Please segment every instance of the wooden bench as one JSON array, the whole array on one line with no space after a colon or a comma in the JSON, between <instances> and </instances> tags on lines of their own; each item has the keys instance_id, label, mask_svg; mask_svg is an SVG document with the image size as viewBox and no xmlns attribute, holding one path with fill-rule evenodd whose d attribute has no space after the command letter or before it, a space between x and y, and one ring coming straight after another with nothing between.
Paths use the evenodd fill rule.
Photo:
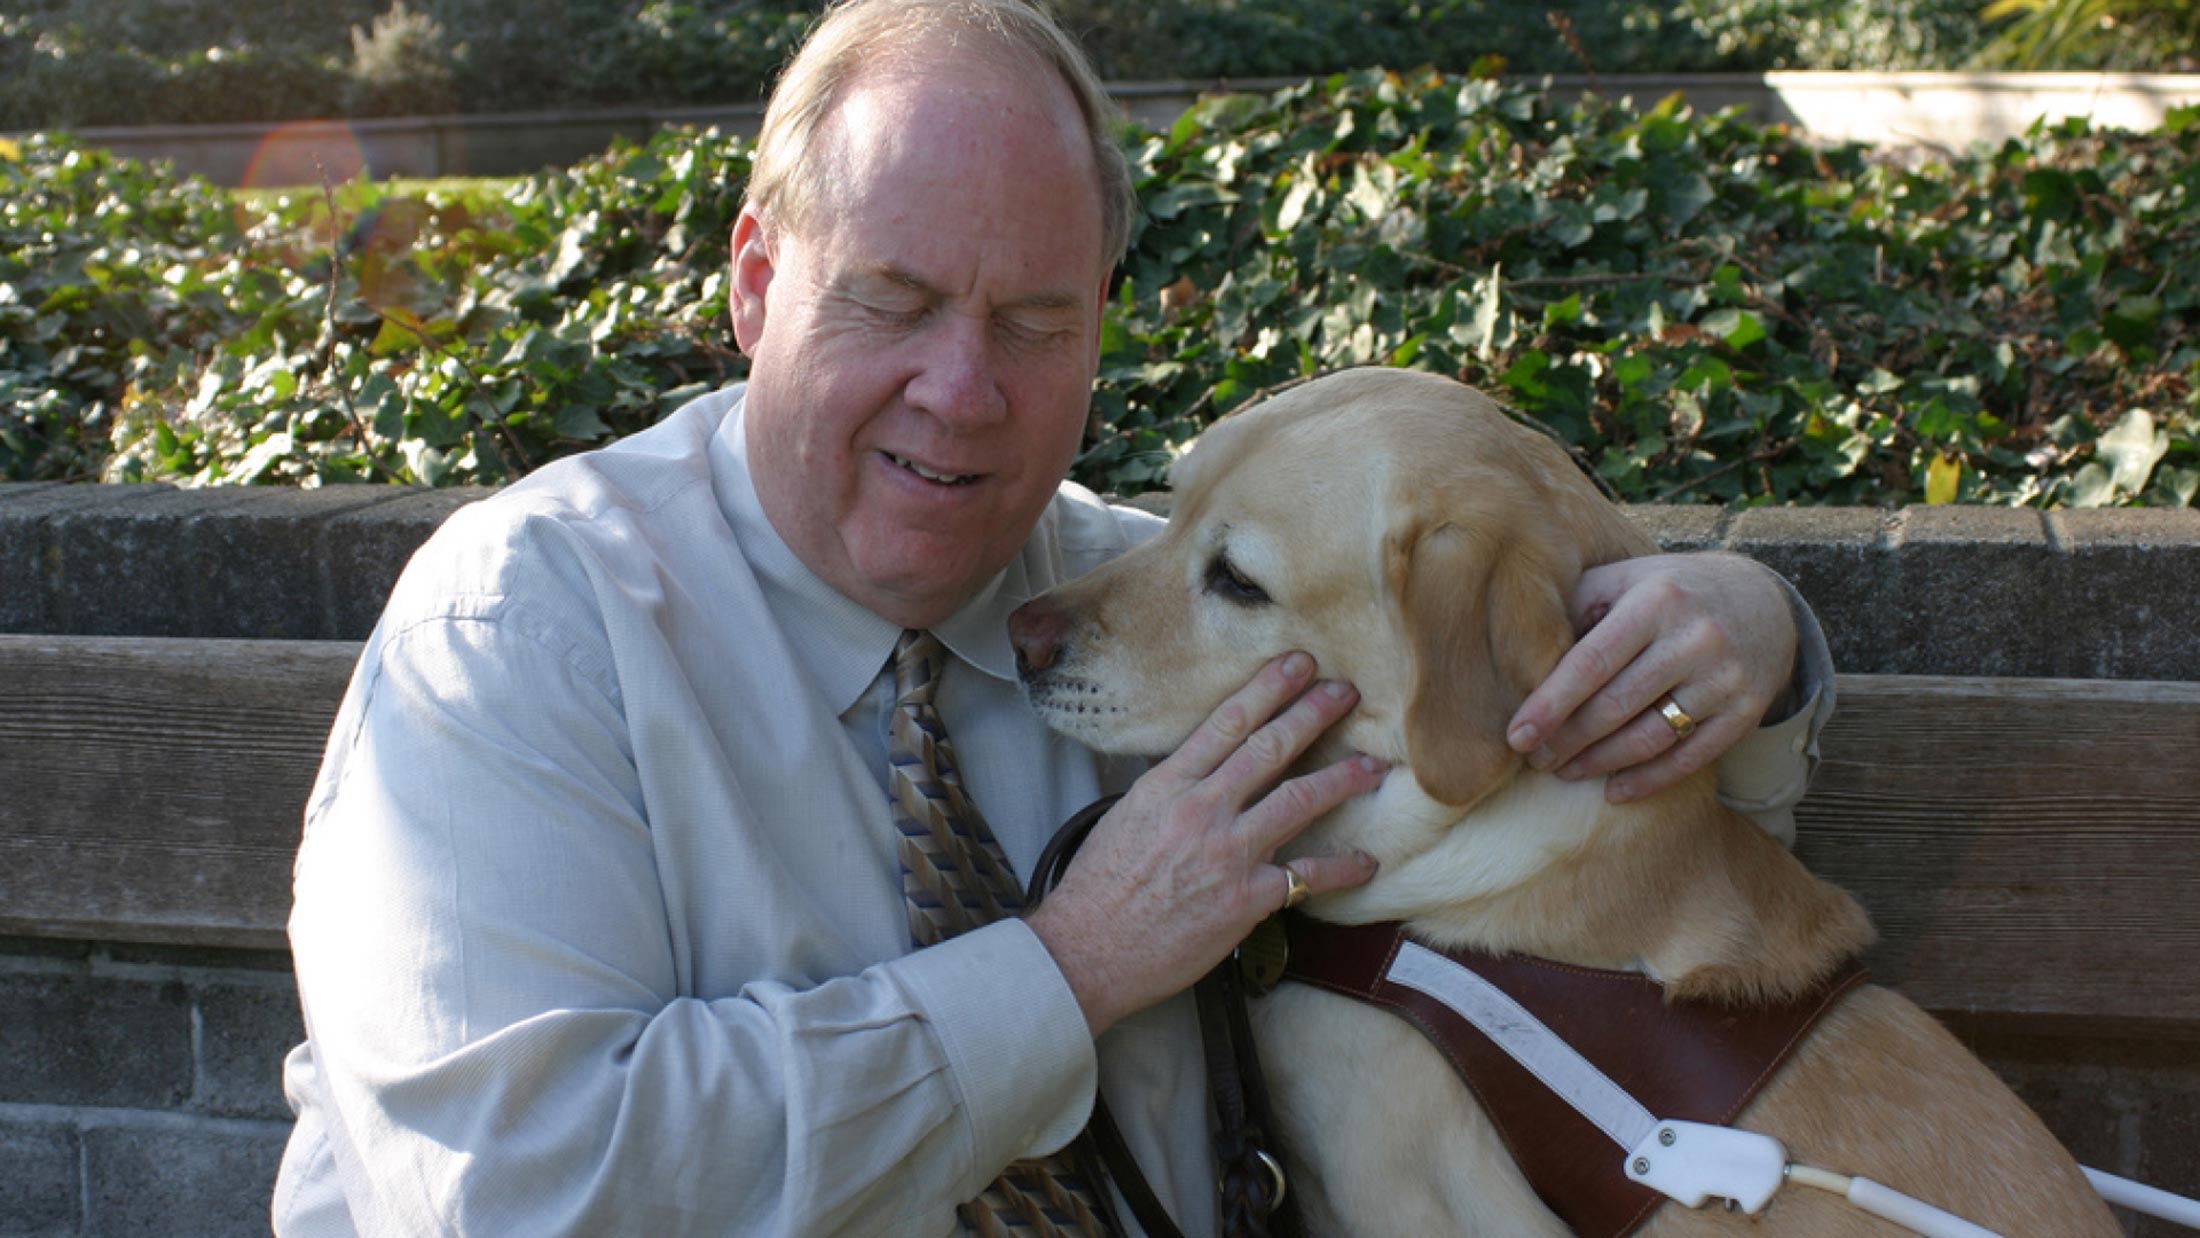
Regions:
<instances>
[{"instance_id":1,"label":"wooden bench","mask_svg":"<svg viewBox=\"0 0 2200 1238\"><path fill-rule=\"evenodd\" d=\"M1997 1021L2032 1031L2200 1039L2200 684L1853 675L1840 679L1840 711L1824 737L1825 764L1800 812L1799 852L1812 868L1854 891L1872 911L1882 936L1871 963L1877 976L1965 1026ZM0 635L0 933L281 949L303 804L358 647L353 643Z\"/></svg>"},{"instance_id":2,"label":"wooden bench","mask_svg":"<svg viewBox=\"0 0 2200 1238\"><path fill-rule=\"evenodd\" d=\"M1840 679L1840 711L1822 740L1826 761L1799 815L1799 853L1811 867L1855 892L1873 913L1882 937L1870 960L1874 973L1946 1020L2008 1074L2051 1068L2026 1095L2046 1111L2063 1088L2089 1088L2087 1069L2122 1064L2173 1087L2165 1129L2185 1131L2186 1146L2137 1157L2116 1153L2130 1132L2067 1130L2100 1124L2082 1094L2048 1121L2092 1163L2134 1174L2187 1194L2200 1190L2200 1164L2188 1142L2200 1125L2200 683L1850 675ZM358 648L355 643L0 635L0 934L281 950L302 807Z\"/></svg>"}]
</instances>

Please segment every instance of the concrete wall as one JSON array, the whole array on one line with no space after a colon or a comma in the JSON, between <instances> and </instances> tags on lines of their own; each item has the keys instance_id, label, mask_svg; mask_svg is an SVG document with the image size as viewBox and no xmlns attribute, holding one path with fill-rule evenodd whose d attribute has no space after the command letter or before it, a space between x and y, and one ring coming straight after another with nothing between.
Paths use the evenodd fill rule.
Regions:
<instances>
[{"instance_id":1,"label":"concrete wall","mask_svg":"<svg viewBox=\"0 0 2200 1238\"><path fill-rule=\"evenodd\" d=\"M267 1232L266 1207L288 1122L279 1087L279 1060L302 1031L284 954L0 937L0 1235L247 1235ZM1772 509L1736 514L1709 508L1635 508L1633 514L1670 548L1730 547L1769 562L1795 580L1824 620L1843 670L1899 673L2200 680L2200 511L2053 513L1991 509ZM310 491L0 484L0 632L350 640L364 636L408 555L452 511L482 492L363 487ZM2190 1045L2102 1045L1974 1030L1963 1034L2089 1162L2166 1184L2183 1180L2199 1133L2200 1071ZM2167 1225L2132 1229L2167 1238Z\"/></svg>"}]
</instances>

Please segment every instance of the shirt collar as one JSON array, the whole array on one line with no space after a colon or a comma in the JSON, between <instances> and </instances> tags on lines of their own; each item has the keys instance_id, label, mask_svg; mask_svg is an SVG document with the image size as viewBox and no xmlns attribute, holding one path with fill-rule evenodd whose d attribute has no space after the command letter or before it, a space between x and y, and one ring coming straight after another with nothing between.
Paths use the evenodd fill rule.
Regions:
<instances>
[{"instance_id":1,"label":"shirt collar","mask_svg":"<svg viewBox=\"0 0 2200 1238\"><path fill-rule=\"evenodd\" d=\"M737 542L800 664L837 713L845 713L880 674L902 629L842 595L804 565L771 524L756 493L747 446L744 399L737 399L712 439L710 448L717 498ZM1035 594L1022 553L957 612L931 630L959 658L993 678L1016 682L1015 659L1007 628L1008 614Z\"/></svg>"}]
</instances>

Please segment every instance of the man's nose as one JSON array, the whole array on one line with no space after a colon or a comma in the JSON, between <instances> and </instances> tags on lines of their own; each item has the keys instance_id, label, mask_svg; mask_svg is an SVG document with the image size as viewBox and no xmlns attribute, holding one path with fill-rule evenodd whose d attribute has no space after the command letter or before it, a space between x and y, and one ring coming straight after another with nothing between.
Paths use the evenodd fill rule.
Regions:
<instances>
[{"instance_id":1,"label":"man's nose","mask_svg":"<svg viewBox=\"0 0 2200 1238\"><path fill-rule=\"evenodd\" d=\"M948 315L931 335L919 371L910 381L905 392L910 403L953 425L982 426L1002 419L1008 404L1000 386L987 324L981 319L962 315Z\"/></svg>"},{"instance_id":2,"label":"man's nose","mask_svg":"<svg viewBox=\"0 0 2200 1238\"><path fill-rule=\"evenodd\" d=\"M1010 638L1016 650L1019 674L1027 678L1037 672L1048 669L1054 663L1069 625L1068 617L1044 596L1019 606L1010 616L1008 623Z\"/></svg>"}]
</instances>

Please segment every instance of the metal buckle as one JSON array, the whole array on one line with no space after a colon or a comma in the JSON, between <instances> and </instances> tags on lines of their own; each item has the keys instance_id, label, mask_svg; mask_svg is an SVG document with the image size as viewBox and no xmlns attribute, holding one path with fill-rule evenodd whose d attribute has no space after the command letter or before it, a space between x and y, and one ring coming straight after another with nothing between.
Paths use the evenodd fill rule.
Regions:
<instances>
[{"instance_id":1,"label":"metal buckle","mask_svg":"<svg viewBox=\"0 0 2200 1238\"><path fill-rule=\"evenodd\" d=\"M1254 1148L1254 1155L1269 1172L1273 1188L1272 1196L1266 1206L1266 1211L1271 1214L1280 1206L1287 1192L1287 1180L1285 1172L1278 1159L1264 1149Z\"/></svg>"}]
</instances>

